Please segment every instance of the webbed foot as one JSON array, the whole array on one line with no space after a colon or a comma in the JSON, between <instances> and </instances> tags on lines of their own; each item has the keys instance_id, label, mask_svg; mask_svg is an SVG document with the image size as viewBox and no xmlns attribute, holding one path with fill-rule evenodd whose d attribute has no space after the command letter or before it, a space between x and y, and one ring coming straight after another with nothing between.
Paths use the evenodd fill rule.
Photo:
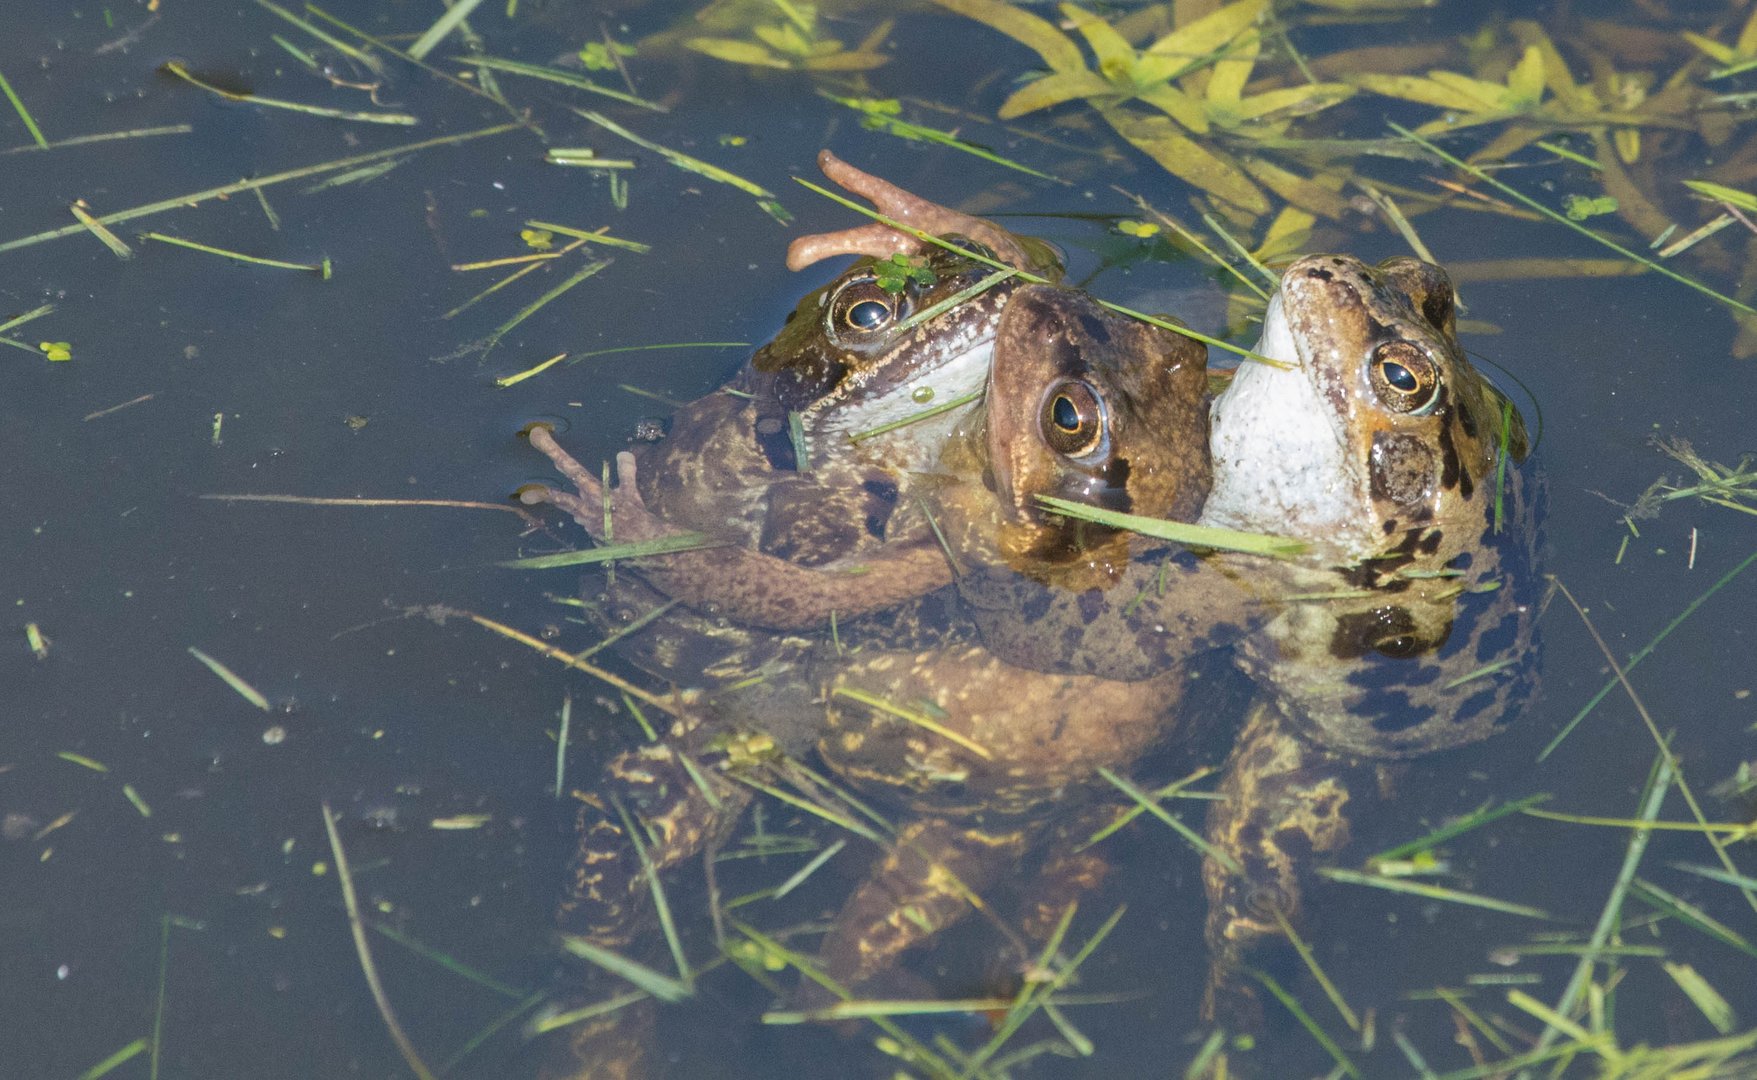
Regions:
<instances>
[{"instance_id":1,"label":"webbed foot","mask_svg":"<svg viewBox=\"0 0 1757 1080\"><path fill-rule=\"evenodd\" d=\"M598 542L609 540L606 515L608 506L609 515L608 526L617 541L644 541L674 535L681 532L653 514L646 506L638 488L636 462L633 453L624 450L616 455L617 484L613 494L575 458L559 445L550 429L542 425L534 425L527 434L531 445L543 453L574 488L573 493L539 485L519 492L519 500L527 505L550 504L567 513Z\"/></svg>"}]
</instances>

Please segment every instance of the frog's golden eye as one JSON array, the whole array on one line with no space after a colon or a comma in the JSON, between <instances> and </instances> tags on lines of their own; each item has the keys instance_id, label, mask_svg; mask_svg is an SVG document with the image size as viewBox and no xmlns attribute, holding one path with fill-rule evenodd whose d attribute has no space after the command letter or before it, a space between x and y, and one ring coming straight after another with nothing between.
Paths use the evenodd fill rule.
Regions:
<instances>
[{"instance_id":1,"label":"frog's golden eye","mask_svg":"<svg viewBox=\"0 0 1757 1080\"><path fill-rule=\"evenodd\" d=\"M1088 383L1069 380L1054 387L1044 400L1040 421L1041 430L1048 445L1058 453L1071 456L1084 456L1096 450L1104 441L1106 418L1103 404L1096 392Z\"/></svg>"},{"instance_id":2,"label":"frog's golden eye","mask_svg":"<svg viewBox=\"0 0 1757 1080\"><path fill-rule=\"evenodd\" d=\"M831 305L830 324L832 330L862 335L873 334L889 328L901 318L906 303L902 296L886 291L870 278L862 278L850 282L837 293Z\"/></svg>"},{"instance_id":3,"label":"frog's golden eye","mask_svg":"<svg viewBox=\"0 0 1757 1080\"><path fill-rule=\"evenodd\" d=\"M1410 341L1392 341L1379 345L1369 362L1369 378L1374 391L1385 406L1396 412L1417 416L1425 415L1433 409L1439 400L1440 379L1437 365L1421 347Z\"/></svg>"}]
</instances>

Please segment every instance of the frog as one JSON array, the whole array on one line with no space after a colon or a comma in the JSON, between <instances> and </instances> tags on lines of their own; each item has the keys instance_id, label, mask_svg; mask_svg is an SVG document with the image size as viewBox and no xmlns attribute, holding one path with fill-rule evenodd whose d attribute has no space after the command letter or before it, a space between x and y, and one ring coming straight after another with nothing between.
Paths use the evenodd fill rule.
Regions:
<instances>
[{"instance_id":1,"label":"frog","mask_svg":"<svg viewBox=\"0 0 1757 1080\"><path fill-rule=\"evenodd\" d=\"M1337 855L1350 840L1349 822L1378 800L1395 765L1483 740L1516 721L1536 692L1543 491L1520 412L1469 361L1456 338L1456 295L1443 269L1405 256L1371 266L1349 256L1319 255L1289 265L1266 318L1259 350L1292 368L1244 367L1212 409L1215 484L1202 518L1212 524L1289 532L1310 544L1306 554L1275 568L1276 615L1236 650L1236 664L1266 692L1237 738L1206 828L1211 845L1243 869L1232 874L1213 856L1204 865L1210 959L1204 1013L1256 1020L1257 997L1238 972L1285 939L1279 919L1298 927L1313 860Z\"/></svg>"},{"instance_id":2,"label":"frog","mask_svg":"<svg viewBox=\"0 0 1757 1080\"><path fill-rule=\"evenodd\" d=\"M1529 441L1518 412L1469 362L1456 340L1455 294L1442 268L1418 259L1394 258L1373 266L1348 255L1311 255L1289 264L1267 308L1255 361L1242 364L1211 406L1212 485L1197 524L1278 536L1305 545L1292 558L1171 548L1133 562L1116 591L1130 603L1106 603L1096 590L1050 589L994 566L959 580L984 642L995 655L1024 668L1136 681L1220 647L1259 692L1233 742L1208 822L1205 1018L1250 1028L1263 1022L1254 986L1239 973L1284 936L1281 920L1300 926L1307 879L1317 860L1335 856L1349 843L1351 819L1371 803L1395 763L1477 742L1512 722L1534 691L1542 484L1528 460Z\"/></svg>"},{"instance_id":3,"label":"frog","mask_svg":"<svg viewBox=\"0 0 1757 1080\"><path fill-rule=\"evenodd\" d=\"M995 326L1021 271L1040 283L1060 277L1058 257L1047 245L927 201L824 153L818 164L841 187L870 199L891 222L800 238L790 245L787 264L796 271L835 255L860 254L861 260L800 302L779 333L725 389L681 408L666 439L618 456L619 487L608 491L541 426L529 438L573 484L574 490L526 489L519 497L564 508L598 540L643 540L697 531L719 546L626 563L591 609L601 628L618 632L642 622L617 651L662 680L758 686L716 697L700 689L656 702L672 719L663 739L612 758L598 787L616 794L661 836L654 849L660 866L685 861L724 835L751 792L695 767L696 754L734 762L782 760L806 750L815 721L804 682L787 674L817 642L802 632L842 618L842 637L857 643L869 628L894 644L953 622L934 589L950 581L948 564L907 494L987 378ZM587 794L576 822L580 840L558 920L563 930L611 949L629 945L647 928L640 866L613 800ZM576 1026L568 1069L594 1056L606 1070L635 1059L626 1034L639 1023ZM901 604L911 612L880 627L860 614ZM760 722L764 749L727 746ZM917 235L938 234L964 250L948 251ZM895 429L872 439L859 433L892 424Z\"/></svg>"},{"instance_id":4,"label":"frog","mask_svg":"<svg viewBox=\"0 0 1757 1080\"><path fill-rule=\"evenodd\" d=\"M750 793L728 777L736 773L797 781L793 761L814 749L838 779L864 793L880 794L911 815L832 924L818 953L818 972L831 984L853 989L889 972L899 954L967 913L966 893L947 888L948 872L970 889L993 881L1011 860L1061 823L1090 787L1099 764L1121 767L1160 741L1183 675L1169 672L1156 693L1102 679L1021 672L986 655L967 628L922 637L921 625L960 627L955 610L927 618L921 606L888 613L881 633L845 627L835 650L823 648L786 685L814 687L812 708L790 722L768 683L721 698L715 723L679 722L666 738L615 760L584 824L582 887L593 921L579 929L603 948L629 946L635 925L625 913L640 898L626 885L607 895L601 868L627 863L627 838L602 803L620 801L639 814L655 839L647 856L661 873L715 843ZM1162 516L1193 516L1207 488L1206 350L1187 337L1111 313L1077 290L1034 284L1014 292L999 320L983 404L949 439L928 501L939 507L987 503L990 514L966 512L966 531L974 537L978 518L1006 536L1004 557L1075 566L1119 565L1129 545L1107 529L1077 534L1028 495L990 488L994 475L1019 476L1026 486ZM961 729L946 742L903 724L851 711L840 691L907 699L941 693ZM608 1020L574 1030L573 1055L603 1070L605 1042L624 1052L645 1035L626 1024ZM1103 868L1067 842L1043 861L1043 880L1085 886ZM1036 892L1023 932L1028 939L1046 936L1064 906L1047 887ZM960 686L1007 707L972 710ZM1090 709L1112 697L1100 726ZM987 469L985 460L1007 454L1007 468ZM953 558L975 550L953 539ZM797 691L786 704L798 713Z\"/></svg>"},{"instance_id":5,"label":"frog","mask_svg":"<svg viewBox=\"0 0 1757 1080\"><path fill-rule=\"evenodd\" d=\"M1167 741L1179 720L1187 672L1171 664L1152 679L1130 683L1087 674L1037 672L1009 664L973 638L913 650L868 647L851 656L823 656L817 666L827 721L816 750L834 775L862 795L910 814L890 847L832 921L816 955L820 981L805 985L803 1004L828 1003L821 986L852 994L891 972L900 956L976 910L969 898L1001 880L1029 852L1040 864L1017 934L1024 944L1044 941L1071 900L1103 879L1104 860L1078 850L1079 824L1113 792L1099 770L1124 770ZM1135 545L1130 535L1053 512L1038 500L1045 495L1160 519L1191 520L1202 506L1209 484L1206 347L1184 335L1109 312L1082 292L1031 286L1016 293L1001 318L983 412L948 447L941 464L948 481L935 494L949 548L962 560L995 560L1057 588L1077 582L1099 589L1122 576Z\"/></svg>"},{"instance_id":6,"label":"frog","mask_svg":"<svg viewBox=\"0 0 1757 1080\"><path fill-rule=\"evenodd\" d=\"M540 425L528 430L530 440L574 486L571 492L538 485L520 492L521 501L563 508L598 541L638 541L701 531L710 546L631 563L651 586L692 608L748 626L784 631L824 627L831 618L884 609L950 583L949 569L911 496L910 479L932 462L948 433L973 404L987 374L998 313L1025 278L1059 279L1059 258L1047 245L908 193L824 151L818 161L827 176L849 191L870 198L890 222L798 238L790 244L786 264L795 271L841 253L864 256L835 280L803 297L780 331L722 391L686 405L674 420L670 438L616 455L619 486L611 494ZM928 243L916 233L940 235L960 251Z\"/></svg>"}]
</instances>

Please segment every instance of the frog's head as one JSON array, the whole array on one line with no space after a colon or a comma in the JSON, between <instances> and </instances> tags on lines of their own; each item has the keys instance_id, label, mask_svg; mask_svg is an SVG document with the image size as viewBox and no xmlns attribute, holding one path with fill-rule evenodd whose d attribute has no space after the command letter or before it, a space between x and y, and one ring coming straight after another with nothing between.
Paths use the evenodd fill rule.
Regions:
<instances>
[{"instance_id":1,"label":"frog's head","mask_svg":"<svg viewBox=\"0 0 1757 1080\"><path fill-rule=\"evenodd\" d=\"M999 316L1021 281L1004 275L984 289L976 288L998 271L983 259L1054 279L1061 271L1055 254L1039 240L1017 236L987 221L937 205L851 167L825 151L819 159L826 173L847 189L870 198L888 218L962 248L963 253L924 241L910 231L881 224L799 238L789 249L788 265L795 270L840 253L866 256L829 284L809 294L796 307L775 339L755 354L753 368L772 377L772 394L781 408L796 417L809 444L826 451L847 445L847 438L965 397L971 406L987 375ZM946 412L933 423L907 424L871 444L892 458L941 441L958 416Z\"/></svg>"},{"instance_id":2,"label":"frog's head","mask_svg":"<svg viewBox=\"0 0 1757 1080\"><path fill-rule=\"evenodd\" d=\"M1294 536L1312 545L1312 557L1283 575L1281 613L1245 658L1309 734L1333 747L1371 756L1410 756L1476 740L1516 715L1535 678L1534 619L1539 486L1518 467L1528 451L1525 430L1511 404L1471 367L1456 340L1453 290L1442 269L1418 260L1397 257L1373 268L1349 256L1304 257L1287 268L1266 315L1258 351L1285 367L1248 362L1213 406L1215 481L1203 522Z\"/></svg>"},{"instance_id":3,"label":"frog's head","mask_svg":"<svg viewBox=\"0 0 1757 1080\"><path fill-rule=\"evenodd\" d=\"M1392 258L1375 268L1347 255L1306 256L1287 268L1266 315L1258 351L1283 366L1247 362L1214 407L1215 486L1204 519L1218 525L1294 535L1334 555L1360 559L1394 547L1413 529L1427 534L1450 526L1477 529L1494 502L1503 441L1512 464L1527 453L1524 426L1505 398L1472 369L1456 340L1454 290L1441 268L1410 258Z\"/></svg>"},{"instance_id":4,"label":"frog's head","mask_svg":"<svg viewBox=\"0 0 1757 1080\"><path fill-rule=\"evenodd\" d=\"M985 404L987 461L1002 518L1001 547L1014 567L1038 577L1057 569L1108 567L1098 581L1127 563L1127 541L1108 528L1066 518L1045 508L1038 496L1053 496L1100 508L1157 518L1192 521L1208 491L1209 471L1205 346L1184 335L1109 311L1081 291L1032 284L1016 290L999 318Z\"/></svg>"}]
</instances>

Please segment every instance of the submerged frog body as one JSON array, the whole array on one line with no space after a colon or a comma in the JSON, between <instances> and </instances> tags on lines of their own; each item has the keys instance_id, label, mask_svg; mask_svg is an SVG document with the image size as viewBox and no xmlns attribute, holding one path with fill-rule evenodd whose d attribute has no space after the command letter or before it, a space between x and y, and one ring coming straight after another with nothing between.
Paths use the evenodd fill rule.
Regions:
<instances>
[{"instance_id":1,"label":"submerged frog body","mask_svg":"<svg viewBox=\"0 0 1757 1080\"><path fill-rule=\"evenodd\" d=\"M1234 974L1254 946L1281 935L1277 915L1297 922L1310 860L1342 848L1367 785L1356 784L1370 763L1409 758L1481 740L1515 717L1535 682L1536 482L1522 466L1528 446L1517 412L1469 365L1456 341L1451 286L1437 266L1398 258L1374 268L1348 256L1311 256L1289 266L1269 307L1257 351L1278 363L1244 365L1212 408L1213 485L1199 523L1301 540L1306 552L1287 560L1228 553L1170 552L1134 563L1117 592L1137 602L1107 605L1093 592L1046 591L989 573L962 581L987 641L1000 655L1030 667L1140 680L1232 635L1232 659L1258 686L1262 702L1236 741L1208 825L1213 850L1203 869L1210 900L1208 1013L1248 1022L1257 1005Z\"/></svg>"},{"instance_id":2,"label":"submerged frog body","mask_svg":"<svg viewBox=\"0 0 1757 1080\"><path fill-rule=\"evenodd\" d=\"M1312 543L1310 553L1275 569L1276 615L1238 652L1239 665L1263 687L1271 705L1255 714L1233 751L1222 793L1210 816L1209 839L1244 868L1233 875L1212 858L1204 868L1211 906L1208 934L1214 962L1208 1009L1244 998L1231 971L1260 942L1282 936L1274 914L1297 919L1309 858L1338 851L1348 838L1349 802L1372 795L1361 765L1434 753L1483 739L1515 719L1535 689L1540 482L1524 464L1528 439L1513 405L1471 368L1456 340L1451 284L1437 267L1412 259L1391 259L1375 269L1345 256L1312 256L1289 266L1265 322L1261 351L1294 366L1243 370L1214 407L1215 486L1203 518L1236 527L1289 530ZM1269 475L1292 454L1330 465L1296 480L1297 469Z\"/></svg>"},{"instance_id":3,"label":"submerged frog body","mask_svg":"<svg viewBox=\"0 0 1757 1080\"><path fill-rule=\"evenodd\" d=\"M1085 794L1101 765L1121 769L1162 740L1185 676L1172 671L1152 685L1021 671L987 654L964 626L946 593L893 613L843 625L839 639L848 655L821 648L809 668L715 697L711 721L680 720L664 741L618 757L581 824L585 831L568 924L598 946L625 947L642 928L626 916L646 888L632 871L628 840L607 803L613 797L646 823L654 867L668 869L723 835L748 793L727 776L765 774L769 783L800 782L789 760L816 747L840 781L913 812L865 884L856 890L822 942L818 966L835 984L854 988L887 971L902 951L968 912L966 893L947 888L948 873L970 890L991 882ZM1124 564L1127 542L1106 529L1076 537L1059 518L1043 515L1025 490L1069 494L1162 516L1193 514L1208 486L1205 349L1186 338L1114 315L1073 290L1028 285L1012 296L996 328L996 357L983 409L953 441L930 501L956 500L966 516L955 556L1019 559L1025 551L1047 552L1063 565ZM1095 882L1099 864L1069 844L1054 845L1040 875L1073 890ZM928 704L948 719L933 733L861 704L881 700ZM1021 477L1020 499L988 490L982 460L999 451L1010 454L1005 475ZM1063 907L1054 886L1036 890L1037 917L1026 919L1027 936L1046 934ZM693 643L663 631L647 655L682 660ZM584 1056L604 1054L605 1033L583 1026L574 1034ZM973 549L978 536L993 550L1001 530L1018 550L1003 556Z\"/></svg>"},{"instance_id":4,"label":"submerged frog body","mask_svg":"<svg viewBox=\"0 0 1757 1080\"><path fill-rule=\"evenodd\" d=\"M1034 847L1043 855L1021 932L1039 944L1073 898L1103 877L1101 858L1078 850L1067 826L1096 810L1102 769L1123 770L1163 743L1177 722L1187 674L1175 664L1142 683L1021 669L970 641L919 650L869 648L852 656L819 660L828 724L817 751L837 776L866 795L913 812L896 844L844 906L819 946L819 970L848 993L887 973L901 954L973 911L970 897L996 883ZM1189 338L1106 312L1088 297L1069 290L1030 288L1015 295L1002 318L982 422L946 455L954 474L936 494L955 556L967 562L997 560L1040 580L1108 582L1129 562L1129 537L1046 512L1036 496L1047 495L1163 518L1193 517L1208 487L1205 348Z\"/></svg>"},{"instance_id":5,"label":"submerged frog body","mask_svg":"<svg viewBox=\"0 0 1757 1080\"><path fill-rule=\"evenodd\" d=\"M871 637L900 648L946 632L956 621L932 589L950 580L948 564L910 495L910 483L933 465L950 429L969 411L987 374L1000 312L1019 282L968 256L933 247L894 227L867 227L794 241L788 263L796 268L832 254L857 253L867 257L801 302L775 341L761 349L730 389L687 406L674 418L671 438L618 458L619 488L608 493L541 428L531 435L577 490L526 492L526 499L561 505L598 540L639 541L701 531L721 546L626 563L595 609L606 631L643 624L618 650L664 681L704 688L655 703L674 717L662 741L615 757L580 813L580 846L558 918L563 928L601 947L622 948L647 934L646 885L618 801L651 831L653 865L664 868L688 859L727 832L750 793L725 779L724 770L777 767L808 751L822 716L797 668L816 642L793 631L841 619L841 638L854 645ZM1037 274L1059 272L1044 245L919 199L826 155L819 160L837 183L873 199L889 217ZM575 1026L562 1073L638 1069L640 1021ZM875 258L898 253L913 255L900 282L881 283ZM852 437L946 403L936 416L869 438ZM900 606L882 622L859 615Z\"/></svg>"}]
</instances>

